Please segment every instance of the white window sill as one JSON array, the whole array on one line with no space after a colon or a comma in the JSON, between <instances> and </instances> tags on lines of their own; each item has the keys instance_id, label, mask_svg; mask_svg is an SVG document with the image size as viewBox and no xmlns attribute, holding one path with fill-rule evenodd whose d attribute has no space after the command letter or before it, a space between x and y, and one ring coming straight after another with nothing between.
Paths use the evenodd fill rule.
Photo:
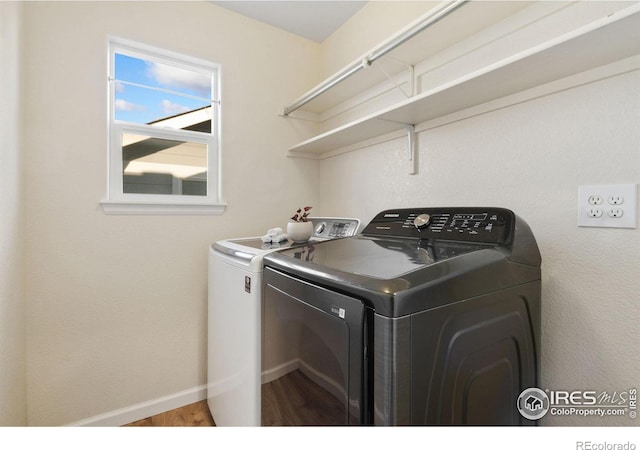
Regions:
<instances>
[{"instance_id":1,"label":"white window sill","mask_svg":"<svg viewBox=\"0 0 640 450\"><path fill-rule=\"evenodd\" d=\"M198 215L221 214L225 212L226 204L199 204L177 203L173 204L161 203L147 203L129 201L103 200L100 203L105 214L114 215Z\"/></svg>"}]
</instances>

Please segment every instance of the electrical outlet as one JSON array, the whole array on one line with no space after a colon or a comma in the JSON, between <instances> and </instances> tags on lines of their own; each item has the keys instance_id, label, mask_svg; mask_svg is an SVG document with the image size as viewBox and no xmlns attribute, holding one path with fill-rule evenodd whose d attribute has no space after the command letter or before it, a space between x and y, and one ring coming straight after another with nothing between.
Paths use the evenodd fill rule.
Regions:
<instances>
[{"instance_id":1,"label":"electrical outlet","mask_svg":"<svg viewBox=\"0 0 640 450\"><path fill-rule=\"evenodd\" d=\"M612 208L608 210L608 213L609 217L614 218L618 218L622 217L624 213L622 208Z\"/></svg>"},{"instance_id":2,"label":"electrical outlet","mask_svg":"<svg viewBox=\"0 0 640 450\"><path fill-rule=\"evenodd\" d=\"M578 226L583 227L637 228L637 184L623 184L621 185L580 186L578 193Z\"/></svg>"},{"instance_id":3,"label":"electrical outlet","mask_svg":"<svg viewBox=\"0 0 640 450\"><path fill-rule=\"evenodd\" d=\"M603 213L602 209L597 207L589 207L591 208L587 208L587 216L591 218L598 218L602 217Z\"/></svg>"},{"instance_id":4,"label":"electrical outlet","mask_svg":"<svg viewBox=\"0 0 640 450\"><path fill-rule=\"evenodd\" d=\"M623 203L624 203L624 197L620 195L610 195L608 199L608 203L611 205L619 205Z\"/></svg>"},{"instance_id":5,"label":"electrical outlet","mask_svg":"<svg viewBox=\"0 0 640 450\"><path fill-rule=\"evenodd\" d=\"M588 201L589 204L592 205L600 205L602 204L604 200L603 200L602 196L596 194L594 195L589 196Z\"/></svg>"}]
</instances>

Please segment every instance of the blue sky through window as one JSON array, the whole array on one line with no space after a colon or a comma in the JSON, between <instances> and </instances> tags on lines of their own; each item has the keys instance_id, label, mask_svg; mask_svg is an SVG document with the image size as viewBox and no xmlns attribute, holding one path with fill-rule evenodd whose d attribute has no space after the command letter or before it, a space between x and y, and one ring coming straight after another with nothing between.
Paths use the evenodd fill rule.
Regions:
<instances>
[{"instance_id":1,"label":"blue sky through window","mask_svg":"<svg viewBox=\"0 0 640 450\"><path fill-rule=\"evenodd\" d=\"M115 53L115 102L114 107L115 119L142 124L211 105L211 88L212 80L210 75L183 69L153 61L148 61L122 54Z\"/></svg>"}]
</instances>

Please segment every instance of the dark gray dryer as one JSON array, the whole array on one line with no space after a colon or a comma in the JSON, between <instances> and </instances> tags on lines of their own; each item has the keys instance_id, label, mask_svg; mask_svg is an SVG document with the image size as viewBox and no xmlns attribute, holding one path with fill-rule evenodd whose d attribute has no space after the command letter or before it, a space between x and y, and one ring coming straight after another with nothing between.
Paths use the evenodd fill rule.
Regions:
<instances>
[{"instance_id":1,"label":"dark gray dryer","mask_svg":"<svg viewBox=\"0 0 640 450\"><path fill-rule=\"evenodd\" d=\"M359 236L318 243L270 254L264 257L262 353L262 425L380 424L385 425L513 425L532 424L517 412L517 398L524 389L538 385L540 357L540 254L532 233L524 221L507 209L470 207L401 209L380 212Z\"/></svg>"}]
</instances>

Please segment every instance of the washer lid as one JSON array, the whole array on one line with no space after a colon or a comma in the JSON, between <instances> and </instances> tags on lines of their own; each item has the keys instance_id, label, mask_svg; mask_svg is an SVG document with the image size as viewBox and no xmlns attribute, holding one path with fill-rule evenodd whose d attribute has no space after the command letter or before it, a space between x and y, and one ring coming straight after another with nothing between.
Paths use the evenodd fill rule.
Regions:
<instances>
[{"instance_id":1,"label":"washer lid","mask_svg":"<svg viewBox=\"0 0 640 450\"><path fill-rule=\"evenodd\" d=\"M476 244L454 243L450 242L444 243L422 241L416 240L368 237L362 235L336 241L325 242L321 245L308 245L301 247L282 251L280 255L273 258L279 260L293 259L302 263L298 270L306 271L301 266L316 266L320 270L329 270L336 273L345 273L345 278L351 275L355 275L383 280L394 279L411 272L450 258L485 248ZM296 261L290 261L290 266L296 265Z\"/></svg>"},{"instance_id":2,"label":"washer lid","mask_svg":"<svg viewBox=\"0 0 640 450\"><path fill-rule=\"evenodd\" d=\"M408 239L380 238L360 235L354 237L302 246L268 254L264 258L265 274L270 272L268 276L291 276L312 284L358 298L377 313L389 317L397 317L426 310L508 287L513 285L512 275L505 255L494 246L449 242L431 242Z\"/></svg>"},{"instance_id":3,"label":"washer lid","mask_svg":"<svg viewBox=\"0 0 640 450\"><path fill-rule=\"evenodd\" d=\"M277 243L270 242L266 243L259 237L247 237L243 238L227 239L218 241L211 245L211 249L235 258L238 258L242 260L251 261L254 257L263 255L274 251L306 244L300 243L295 243L288 239L282 241ZM355 235L361 222L357 219L349 218L323 217L310 217L309 219L313 225L313 234L309 242L310 243L332 239L336 239Z\"/></svg>"}]
</instances>

